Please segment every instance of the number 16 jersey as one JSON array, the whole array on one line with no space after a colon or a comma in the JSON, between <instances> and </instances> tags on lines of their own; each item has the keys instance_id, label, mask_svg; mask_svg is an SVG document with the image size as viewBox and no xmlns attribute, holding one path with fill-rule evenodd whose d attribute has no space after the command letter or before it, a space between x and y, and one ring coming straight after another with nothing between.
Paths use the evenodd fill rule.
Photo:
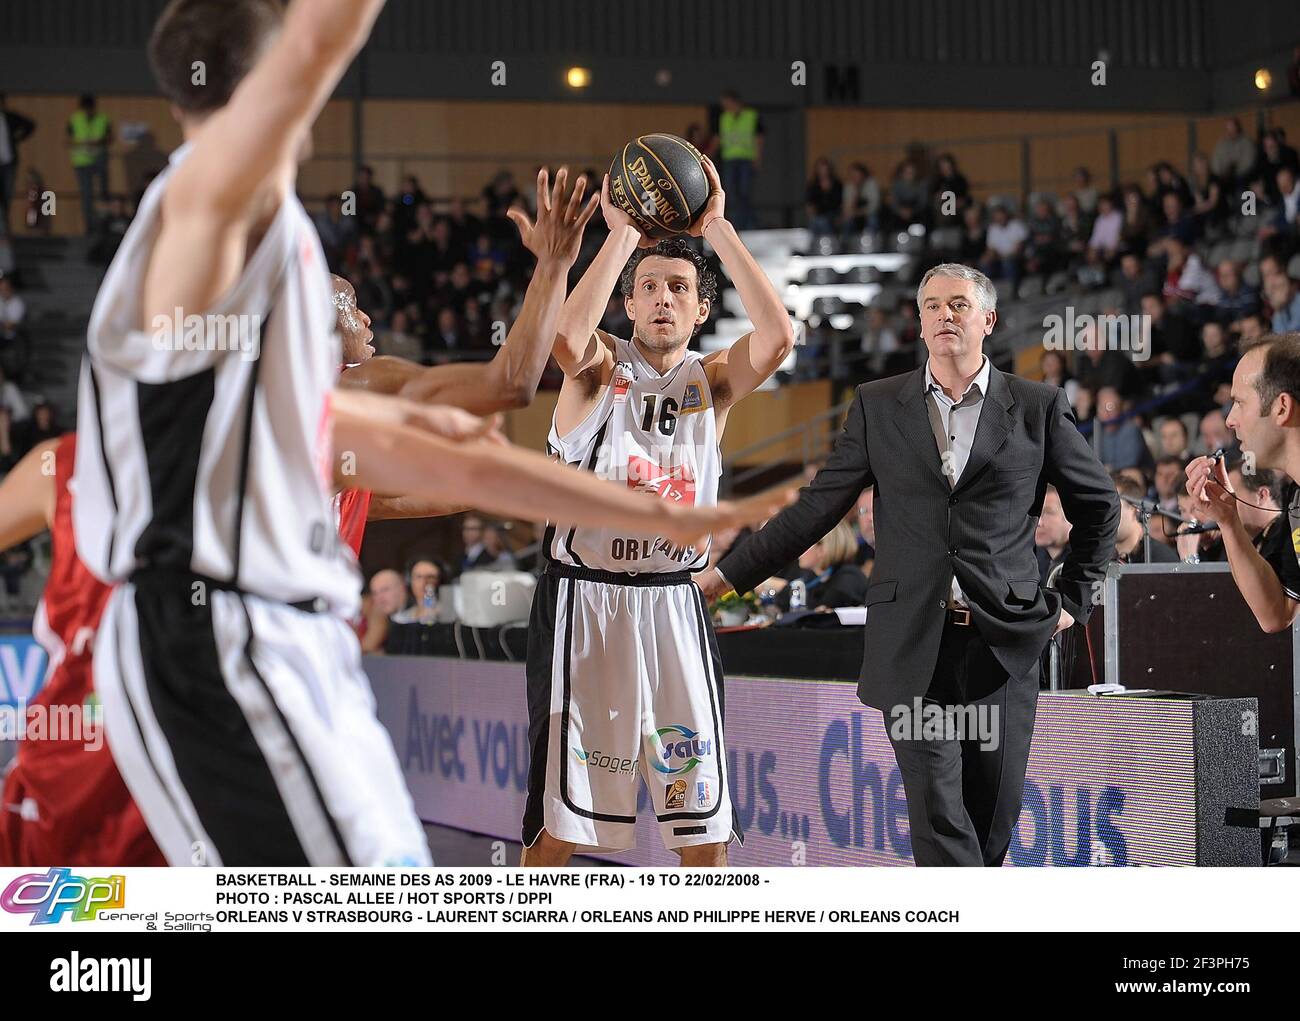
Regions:
<instances>
[{"instance_id":1,"label":"number 16 jersey","mask_svg":"<svg viewBox=\"0 0 1300 1021\"><path fill-rule=\"evenodd\" d=\"M634 342L615 338L613 375L599 402L579 425L561 437L553 416L547 451L566 463L654 498L689 506L716 505L721 462L714 405L701 354L688 351L682 361L661 375L646 361ZM630 574L698 571L708 565L708 547L682 546L663 536L641 537L622 534L619 530L580 528L559 521L548 524L544 544L550 559L570 565Z\"/></svg>"}]
</instances>

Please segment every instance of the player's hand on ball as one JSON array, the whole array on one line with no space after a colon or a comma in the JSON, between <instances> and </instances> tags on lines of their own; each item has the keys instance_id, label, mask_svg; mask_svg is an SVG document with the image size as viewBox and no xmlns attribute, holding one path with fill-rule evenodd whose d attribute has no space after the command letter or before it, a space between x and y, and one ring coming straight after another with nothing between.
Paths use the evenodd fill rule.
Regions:
<instances>
[{"instance_id":1,"label":"player's hand on ball","mask_svg":"<svg viewBox=\"0 0 1300 1021\"><path fill-rule=\"evenodd\" d=\"M546 167L539 171L536 188L537 220L533 223L522 209L512 208L505 213L518 227L523 245L540 261L551 259L569 265L576 261L586 225L594 213L598 200L593 194L584 205L583 198L587 180L580 174L572 189L567 189L569 172L567 167L561 167L556 174L554 184L550 183Z\"/></svg>"},{"instance_id":2,"label":"player's hand on ball","mask_svg":"<svg viewBox=\"0 0 1300 1021\"><path fill-rule=\"evenodd\" d=\"M721 574L715 569L710 569L693 576L694 582L700 589L706 600L711 603L717 600L732 587L723 580Z\"/></svg>"},{"instance_id":3,"label":"player's hand on ball","mask_svg":"<svg viewBox=\"0 0 1300 1021\"><path fill-rule=\"evenodd\" d=\"M622 227L629 227L639 234L638 248L647 248L654 247L656 242L646 237L629 214L615 204L610 197L609 184L609 176L607 172L603 179L600 201L602 212L607 226L611 232Z\"/></svg>"},{"instance_id":4,"label":"player's hand on ball","mask_svg":"<svg viewBox=\"0 0 1300 1021\"><path fill-rule=\"evenodd\" d=\"M701 162L710 186L710 192L704 208L700 213L693 225L687 232L690 236L702 237L709 224L716 219L725 219L725 194L722 188L719 174L711 159L707 156L701 155Z\"/></svg>"},{"instance_id":5,"label":"player's hand on ball","mask_svg":"<svg viewBox=\"0 0 1300 1021\"><path fill-rule=\"evenodd\" d=\"M1186 469L1186 491L1194 499L1192 515L1199 520L1209 520L1221 524L1229 523L1239 515L1233 490L1227 475L1226 466L1222 460L1214 460L1203 455L1189 463Z\"/></svg>"}]
</instances>

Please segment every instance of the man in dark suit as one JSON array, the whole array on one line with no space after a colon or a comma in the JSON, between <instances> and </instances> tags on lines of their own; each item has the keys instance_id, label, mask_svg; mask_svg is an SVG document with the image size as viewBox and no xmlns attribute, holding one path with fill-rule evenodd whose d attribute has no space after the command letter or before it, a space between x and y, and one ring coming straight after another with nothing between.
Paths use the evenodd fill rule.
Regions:
<instances>
[{"instance_id":1,"label":"man in dark suit","mask_svg":"<svg viewBox=\"0 0 1300 1021\"><path fill-rule=\"evenodd\" d=\"M906 791L914 859L918 865L1001 865L1019 814L1039 686L1040 656L1053 634L1087 618L1114 547L1120 504L1110 479L1078 432L1063 390L1000 372L984 357L981 345L996 321L996 292L987 277L965 265L943 264L927 272L918 291L922 334L930 359L918 370L859 386L833 453L798 500L697 579L707 597L733 587L743 593L815 542L848 512L864 487L875 485L876 564L871 579L859 698L883 711ZM1035 528L1047 485L1055 486L1073 529L1055 592L1040 587L1034 549Z\"/></svg>"}]
</instances>

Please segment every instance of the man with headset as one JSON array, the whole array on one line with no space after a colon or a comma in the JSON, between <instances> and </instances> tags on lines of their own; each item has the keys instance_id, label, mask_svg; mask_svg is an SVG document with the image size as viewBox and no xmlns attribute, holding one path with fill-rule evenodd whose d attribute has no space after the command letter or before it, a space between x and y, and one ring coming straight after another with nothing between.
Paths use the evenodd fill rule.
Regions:
<instances>
[{"instance_id":1,"label":"man with headset","mask_svg":"<svg viewBox=\"0 0 1300 1021\"><path fill-rule=\"evenodd\" d=\"M1187 489L1197 509L1197 517L1216 521L1220 526L1224 551L1239 589L1265 633L1274 633L1290 628L1300 608L1300 552L1297 548L1300 526L1296 482L1289 482L1283 489L1279 501L1287 526L1270 529L1256 550L1238 505L1250 502L1236 495L1222 458L1203 455L1187 465ZM1231 387L1231 410L1225 422L1240 442L1247 465L1253 456L1253 469L1278 469L1294 480L1300 476L1300 333L1266 334L1245 349L1234 372Z\"/></svg>"}]
</instances>

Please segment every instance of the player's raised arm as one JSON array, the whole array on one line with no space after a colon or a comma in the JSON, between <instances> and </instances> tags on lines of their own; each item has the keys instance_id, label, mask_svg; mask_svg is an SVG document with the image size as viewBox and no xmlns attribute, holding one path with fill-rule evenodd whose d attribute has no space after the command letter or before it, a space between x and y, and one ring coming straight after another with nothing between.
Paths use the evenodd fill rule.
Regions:
<instances>
[{"instance_id":1,"label":"player's raised arm","mask_svg":"<svg viewBox=\"0 0 1300 1021\"><path fill-rule=\"evenodd\" d=\"M554 341L553 353L562 371L571 378L608 358L610 350L597 334L597 327L626 263L637 247L652 246L629 216L610 200L608 174L602 184L601 207L609 232L599 252L564 303Z\"/></svg>"},{"instance_id":2,"label":"player's raised arm","mask_svg":"<svg viewBox=\"0 0 1300 1021\"><path fill-rule=\"evenodd\" d=\"M380 419L352 401L353 393L335 392L334 448L354 453L356 473L350 484L445 504L467 502L490 513L537 522L555 520L591 528L622 528L633 534L664 537L690 545L714 530L760 522L791 501L793 490L782 490L712 507L693 507L647 497L584 472L561 466L541 454L485 440L456 441Z\"/></svg>"},{"instance_id":3,"label":"player's raised arm","mask_svg":"<svg viewBox=\"0 0 1300 1021\"><path fill-rule=\"evenodd\" d=\"M401 496L389 496L373 495L367 513L367 521L391 520L448 516L472 510L472 506L465 504L443 504Z\"/></svg>"},{"instance_id":4,"label":"player's raised arm","mask_svg":"<svg viewBox=\"0 0 1300 1021\"><path fill-rule=\"evenodd\" d=\"M593 195L584 203L585 179L580 176L570 190L568 168L560 167L552 187L545 167L537 175L537 222L516 208L506 213L519 229L522 243L538 259L519 314L495 357L487 365L467 363L422 369L399 389L401 396L417 401L447 403L478 414L525 407L532 402L549 358L565 298L568 274L577 258L586 224L594 213L598 199Z\"/></svg>"},{"instance_id":5,"label":"player's raised arm","mask_svg":"<svg viewBox=\"0 0 1300 1021\"><path fill-rule=\"evenodd\" d=\"M283 195L291 190L298 153L308 142L310 126L347 67L366 39L384 0L292 0L280 28L225 105L204 119L192 115L186 129L201 121L190 137L194 149L171 177L163 204L163 224L153 252L145 290L145 322L156 312L168 314L178 307L200 315L235 283L243 269L253 227L268 221ZM182 5L166 11L155 29L155 38L185 39L171 19L214 15L212 11ZM158 54L150 44L155 63L184 64L227 58L228 53Z\"/></svg>"},{"instance_id":6,"label":"player's raised arm","mask_svg":"<svg viewBox=\"0 0 1300 1021\"><path fill-rule=\"evenodd\" d=\"M705 157L702 162L711 188L708 202L689 233L706 239L717 253L724 268L737 290L754 328L726 349L709 355L705 360L715 384L725 381L729 398L718 408L719 414L752 392L778 369L794 345L794 328L786 309L771 282L741 241L736 230L724 216L725 198L717 171L711 160Z\"/></svg>"}]
</instances>

